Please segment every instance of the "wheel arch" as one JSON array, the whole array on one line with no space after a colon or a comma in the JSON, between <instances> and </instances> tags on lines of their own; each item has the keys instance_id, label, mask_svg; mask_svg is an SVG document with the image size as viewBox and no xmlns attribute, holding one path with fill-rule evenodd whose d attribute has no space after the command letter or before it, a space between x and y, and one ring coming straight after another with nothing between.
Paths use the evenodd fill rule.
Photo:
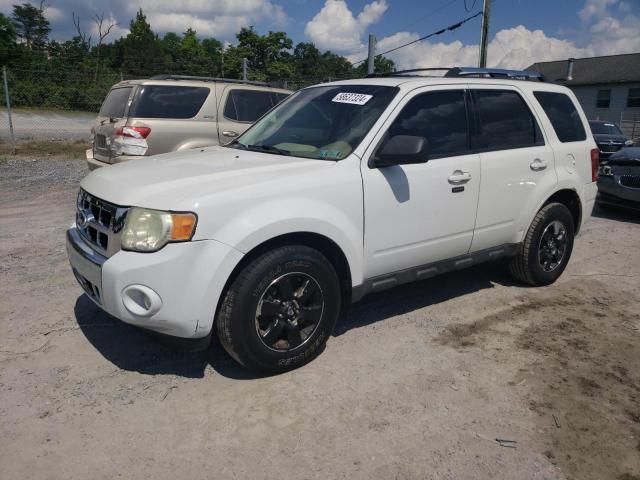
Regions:
<instances>
[{"instance_id":1,"label":"wheel arch","mask_svg":"<svg viewBox=\"0 0 640 480\"><path fill-rule=\"evenodd\" d=\"M242 269L256 258L265 253L276 248L292 245L301 245L310 247L316 249L326 257L335 269L340 281L340 286L342 293L343 304L350 303L351 299L352 282L351 267L346 255L338 244L327 236L314 232L301 231L283 234L269 239L255 246L245 254L235 267L227 279L218 303L218 309L224 296L224 293L237 276Z\"/></svg>"},{"instance_id":2,"label":"wheel arch","mask_svg":"<svg viewBox=\"0 0 640 480\"><path fill-rule=\"evenodd\" d=\"M567 188L555 192L542 204L541 208L551 203L560 203L566 206L569 210L574 221L574 226L575 234L579 233L582 219L582 207L579 195L575 190Z\"/></svg>"}]
</instances>

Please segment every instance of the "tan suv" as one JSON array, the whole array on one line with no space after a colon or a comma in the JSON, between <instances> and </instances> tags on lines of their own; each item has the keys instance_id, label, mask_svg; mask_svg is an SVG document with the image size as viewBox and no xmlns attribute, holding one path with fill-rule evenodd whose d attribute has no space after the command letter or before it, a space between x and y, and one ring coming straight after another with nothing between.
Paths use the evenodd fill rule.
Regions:
<instances>
[{"instance_id":1,"label":"tan suv","mask_svg":"<svg viewBox=\"0 0 640 480\"><path fill-rule=\"evenodd\" d=\"M200 77L162 75L145 80L123 81L113 86L104 101L92 130L93 136L92 148L86 151L89 170L108 165L167 152L227 143L240 134L265 113L293 92L287 90L272 88L265 83Z\"/></svg>"}]
</instances>

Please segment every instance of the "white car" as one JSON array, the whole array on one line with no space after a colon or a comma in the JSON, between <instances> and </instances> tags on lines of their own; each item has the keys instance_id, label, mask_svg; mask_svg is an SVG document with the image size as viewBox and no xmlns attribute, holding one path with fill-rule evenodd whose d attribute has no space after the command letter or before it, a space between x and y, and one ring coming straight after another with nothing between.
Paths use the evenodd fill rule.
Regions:
<instances>
[{"instance_id":1,"label":"white car","mask_svg":"<svg viewBox=\"0 0 640 480\"><path fill-rule=\"evenodd\" d=\"M248 369L277 372L300 366L317 356L329 338L342 306L373 292L502 257L510 258L511 270L518 280L535 286L552 284L561 274L569 261L575 236L591 214L597 190L598 150L577 100L568 88L542 82L525 72L455 68L442 77L407 76L402 74L322 84L301 90L265 116L230 145L175 152L92 172L81 183L75 224L67 232L67 248L73 272L89 297L102 309L125 322L169 335L206 343L214 331L229 354Z\"/></svg>"}]
</instances>

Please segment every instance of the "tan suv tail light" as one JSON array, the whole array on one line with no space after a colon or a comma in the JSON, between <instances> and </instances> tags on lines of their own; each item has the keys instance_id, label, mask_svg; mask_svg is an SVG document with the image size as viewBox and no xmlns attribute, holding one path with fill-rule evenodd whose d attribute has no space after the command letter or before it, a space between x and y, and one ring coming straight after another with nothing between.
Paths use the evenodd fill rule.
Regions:
<instances>
[{"instance_id":1,"label":"tan suv tail light","mask_svg":"<svg viewBox=\"0 0 640 480\"><path fill-rule=\"evenodd\" d=\"M114 137L118 136L136 138L141 138L146 139L151 132L151 128L144 126L128 126L123 127L118 127L114 130L113 135Z\"/></svg>"}]
</instances>

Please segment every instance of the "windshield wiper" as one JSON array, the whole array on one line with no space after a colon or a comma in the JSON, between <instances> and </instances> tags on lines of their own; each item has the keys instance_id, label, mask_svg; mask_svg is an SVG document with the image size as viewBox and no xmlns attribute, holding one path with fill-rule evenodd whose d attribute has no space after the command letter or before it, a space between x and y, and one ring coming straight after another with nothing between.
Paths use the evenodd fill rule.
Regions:
<instances>
[{"instance_id":1,"label":"windshield wiper","mask_svg":"<svg viewBox=\"0 0 640 480\"><path fill-rule=\"evenodd\" d=\"M247 150L247 145L244 144L239 142L237 139L234 139L233 141L225 145L228 147L233 148L239 148L245 150Z\"/></svg>"},{"instance_id":2,"label":"windshield wiper","mask_svg":"<svg viewBox=\"0 0 640 480\"><path fill-rule=\"evenodd\" d=\"M273 153L281 155L290 155L290 151L283 149L270 145L260 145L254 144L256 145L246 145L246 149L251 150L258 151L262 151L270 153Z\"/></svg>"}]
</instances>

